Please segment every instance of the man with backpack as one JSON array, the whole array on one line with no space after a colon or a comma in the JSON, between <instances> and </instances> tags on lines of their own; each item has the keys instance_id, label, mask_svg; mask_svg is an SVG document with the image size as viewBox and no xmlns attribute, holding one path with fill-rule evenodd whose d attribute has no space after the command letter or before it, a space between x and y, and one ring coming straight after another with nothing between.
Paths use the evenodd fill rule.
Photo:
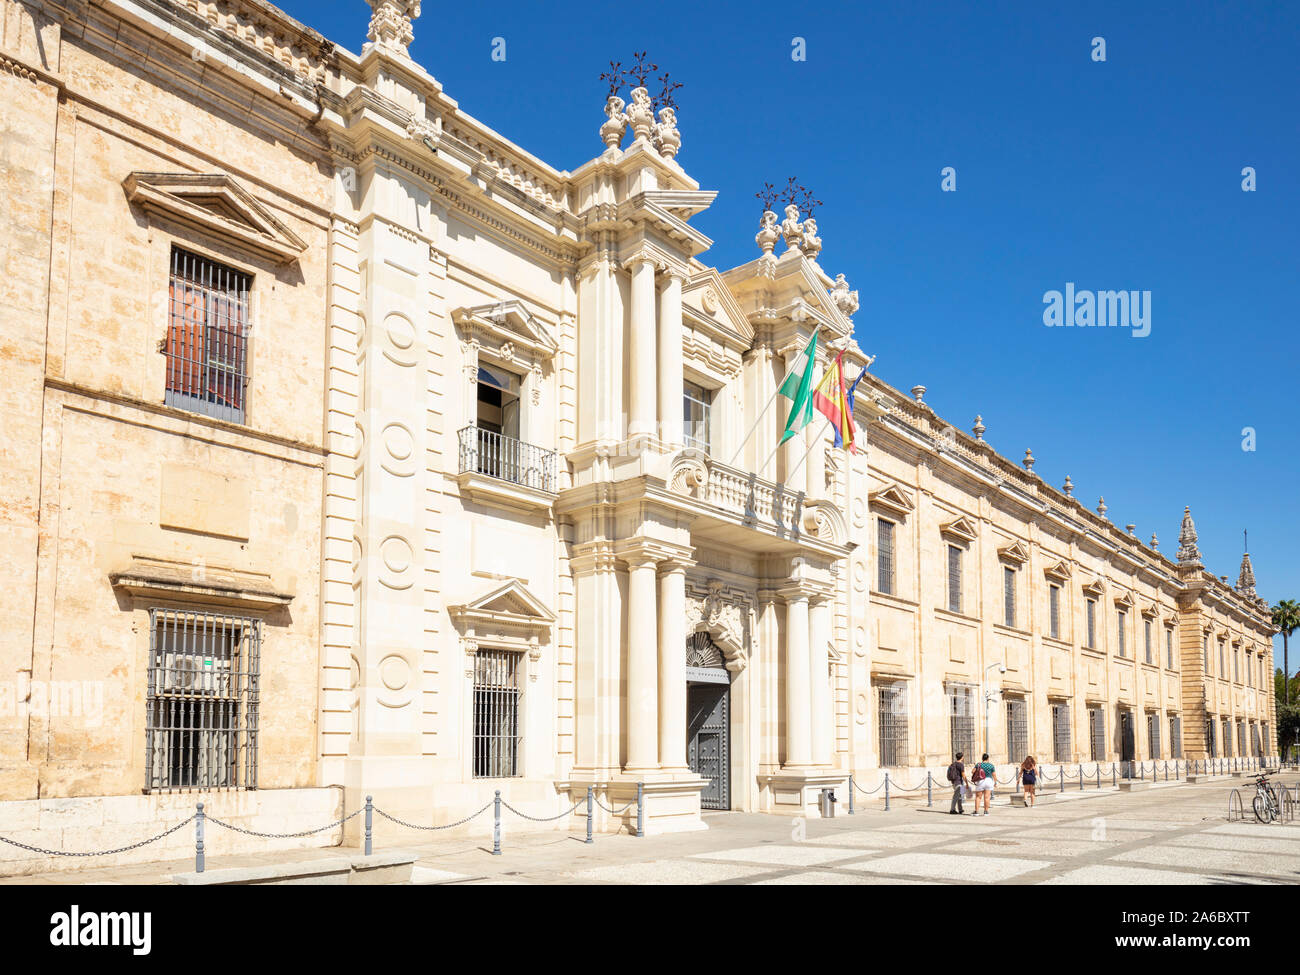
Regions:
<instances>
[{"instance_id":1,"label":"man with backpack","mask_svg":"<svg viewBox=\"0 0 1300 975\"><path fill-rule=\"evenodd\" d=\"M947 778L954 789L949 813L959 815L964 814L963 795L965 784L965 769L962 760L964 752L957 752L954 760L947 769Z\"/></svg>"}]
</instances>

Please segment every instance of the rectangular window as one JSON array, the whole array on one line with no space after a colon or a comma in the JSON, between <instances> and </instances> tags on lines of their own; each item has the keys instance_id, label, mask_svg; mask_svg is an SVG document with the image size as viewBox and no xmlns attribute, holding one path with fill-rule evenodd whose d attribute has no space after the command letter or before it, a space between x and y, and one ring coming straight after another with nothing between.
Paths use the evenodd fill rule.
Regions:
<instances>
[{"instance_id":1,"label":"rectangular window","mask_svg":"<svg viewBox=\"0 0 1300 975\"><path fill-rule=\"evenodd\" d=\"M1169 719L1170 729L1170 757L1176 759L1182 758L1181 723L1180 717L1176 715L1171 715Z\"/></svg>"},{"instance_id":2,"label":"rectangular window","mask_svg":"<svg viewBox=\"0 0 1300 975\"><path fill-rule=\"evenodd\" d=\"M1148 713L1147 717L1149 757L1154 760L1161 758L1160 718L1158 713Z\"/></svg>"},{"instance_id":3,"label":"rectangular window","mask_svg":"<svg viewBox=\"0 0 1300 975\"><path fill-rule=\"evenodd\" d=\"M961 565L961 550L956 546L949 545L948 550L948 611L955 613L962 613Z\"/></svg>"},{"instance_id":4,"label":"rectangular window","mask_svg":"<svg viewBox=\"0 0 1300 975\"><path fill-rule=\"evenodd\" d=\"M1097 707L1088 707L1089 721L1089 736L1091 748L1091 759L1096 762L1105 760L1106 749L1104 711Z\"/></svg>"},{"instance_id":5,"label":"rectangular window","mask_svg":"<svg viewBox=\"0 0 1300 975\"><path fill-rule=\"evenodd\" d=\"M1049 606L1050 636L1055 639L1060 639L1060 587L1054 584L1049 586Z\"/></svg>"},{"instance_id":6,"label":"rectangular window","mask_svg":"<svg viewBox=\"0 0 1300 975\"><path fill-rule=\"evenodd\" d=\"M1152 634L1152 622L1148 619L1144 621L1144 633L1145 663L1149 665L1153 663Z\"/></svg>"},{"instance_id":7,"label":"rectangular window","mask_svg":"<svg viewBox=\"0 0 1300 975\"><path fill-rule=\"evenodd\" d=\"M905 683L892 683L878 686L878 702L880 761L881 767L901 767L907 765L907 721Z\"/></svg>"},{"instance_id":8,"label":"rectangular window","mask_svg":"<svg viewBox=\"0 0 1300 975\"><path fill-rule=\"evenodd\" d=\"M1125 639L1127 615L1125 611L1121 610L1117 612L1117 655L1122 658L1126 656L1126 643Z\"/></svg>"},{"instance_id":9,"label":"rectangular window","mask_svg":"<svg viewBox=\"0 0 1300 975\"><path fill-rule=\"evenodd\" d=\"M1008 627L1016 627L1016 573L1014 569L1004 566L1004 624Z\"/></svg>"},{"instance_id":10,"label":"rectangular window","mask_svg":"<svg viewBox=\"0 0 1300 975\"><path fill-rule=\"evenodd\" d=\"M1028 736L1027 703L1023 698L1008 698L1006 704L1008 755L1008 761L1017 764L1023 761L1028 753Z\"/></svg>"},{"instance_id":11,"label":"rectangular window","mask_svg":"<svg viewBox=\"0 0 1300 975\"><path fill-rule=\"evenodd\" d=\"M519 663L521 656L519 652L495 649L479 649L474 656L473 713L474 740L473 747L473 774L475 778L497 778L519 776L520 728L520 710Z\"/></svg>"},{"instance_id":12,"label":"rectangular window","mask_svg":"<svg viewBox=\"0 0 1300 975\"><path fill-rule=\"evenodd\" d=\"M1063 702L1051 704L1053 746L1054 762L1066 762L1070 760L1070 746L1069 705Z\"/></svg>"},{"instance_id":13,"label":"rectangular window","mask_svg":"<svg viewBox=\"0 0 1300 975\"><path fill-rule=\"evenodd\" d=\"M1213 716L1207 716L1206 723L1207 750L1210 758L1218 758L1216 736L1216 724Z\"/></svg>"},{"instance_id":14,"label":"rectangular window","mask_svg":"<svg viewBox=\"0 0 1300 975\"><path fill-rule=\"evenodd\" d=\"M879 592L886 594L894 594L894 523L887 520L877 518L878 532L877 561L878 576L877 587Z\"/></svg>"},{"instance_id":15,"label":"rectangular window","mask_svg":"<svg viewBox=\"0 0 1300 975\"><path fill-rule=\"evenodd\" d=\"M1233 672L1233 678L1234 682L1240 682L1239 659L1239 650L1235 647L1232 654Z\"/></svg>"},{"instance_id":16,"label":"rectangular window","mask_svg":"<svg viewBox=\"0 0 1300 975\"><path fill-rule=\"evenodd\" d=\"M162 792L187 789L256 789L257 783L258 686L262 624L257 619L209 613L155 608L150 610L150 651L146 676L146 792Z\"/></svg>"},{"instance_id":17,"label":"rectangular window","mask_svg":"<svg viewBox=\"0 0 1300 975\"><path fill-rule=\"evenodd\" d=\"M1223 754L1225 758L1233 757L1233 741L1230 717L1225 716L1221 718L1222 726L1222 732Z\"/></svg>"},{"instance_id":18,"label":"rectangular window","mask_svg":"<svg viewBox=\"0 0 1300 975\"><path fill-rule=\"evenodd\" d=\"M173 246L172 250L169 290L169 318L165 349L167 361L164 404L232 422L244 422L249 371L249 342L252 276Z\"/></svg>"},{"instance_id":19,"label":"rectangular window","mask_svg":"<svg viewBox=\"0 0 1300 975\"><path fill-rule=\"evenodd\" d=\"M950 685L948 689L950 720L950 744L954 755L960 751L970 760L974 760L976 745L976 710L974 704L974 693L972 688L965 686Z\"/></svg>"},{"instance_id":20,"label":"rectangular window","mask_svg":"<svg viewBox=\"0 0 1300 975\"><path fill-rule=\"evenodd\" d=\"M1166 628L1166 644L1167 668L1171 670L1175 669L1174 660L1173 628Z\"/></svg>"},{"instance_id":21,"label":"rectangular window","mask_svg":"<svg viewBox=\"0 0 1300 975\"><path fill-rule=\"evenodd\" d=\"M1218 645L1219 677L1226 680L1227 674L1225 643L1224 639L1218 639Z\"/></svg>"},{"instance_id":22,"label":"rectangular window","mask_svg":"<svg viewBox=\"0 0 1300 975\"><path fill-rule=\"evenodd\" d=\"M1203 656L1204 660L1203 665L1205 674L1208 675L1211 673L1210 664L1209 641L1208 634L1203 636Z\"/></svg>"},{"instance_id":23,"label":"rectangular window","mask_svg":"<svg viewBox=\"0 0 1300 975\"><path fill-rule=\"evenodd\" d=\"M1246 730L1244 722L1238 720L1237 726L1238 755L1242 757L1248 757L1246 738Z\"/></svg>"},{"instance_id":24,"label":"rectangular window","mask_svg":"<svg viewBox=\"0 0 1300 975\"><path fill-rule=\"evenodd\" d=\"M1089 597L1086 601L1085 607L1086 615L1086 641L1085 646L1089 648L1096 648L1096 600Z\"/></svg>"},{"instance_id":25,"label":"rectangular window","mask_svg":"<svg viewBox=\"0 0 1300 975\"><path fill-rule=\"evenodd\" d=\"M685 381L683 405L683 432L685 445L708 453L711 448L711 404L714 392L696 384Z\"/></svg>"}]
</instances>

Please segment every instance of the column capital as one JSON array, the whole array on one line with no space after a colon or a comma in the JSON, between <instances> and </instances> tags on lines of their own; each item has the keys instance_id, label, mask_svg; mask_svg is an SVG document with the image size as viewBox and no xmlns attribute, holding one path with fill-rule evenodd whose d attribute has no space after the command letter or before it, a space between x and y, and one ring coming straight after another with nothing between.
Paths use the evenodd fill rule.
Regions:
<instances>
[{"instance_id":1,"label":"column capital","mask_svg":"<svg viewBox=\"0 0 1300 975\"><path fill-rule=\"evenodd\" d=\"M647 263L653 265L656 271L664 270L669 266L669 262L664 254L657 249L643 242L631 253L621 260L620 265L623 269L631 271L636 269L640 264Z\"/></svg>"},{"instance_id":2,"label":"column capital","mask_svg":"<svg viewBox=\"0 0 1300 975\"><path fill-rule=\"evenodd\" d=\"M656 566L666 562L679 562L693 565L693 549L655 539L633 538L615 545L613 550L616 557L632 567L649 563Z\"/></svg>"}]
</instances>

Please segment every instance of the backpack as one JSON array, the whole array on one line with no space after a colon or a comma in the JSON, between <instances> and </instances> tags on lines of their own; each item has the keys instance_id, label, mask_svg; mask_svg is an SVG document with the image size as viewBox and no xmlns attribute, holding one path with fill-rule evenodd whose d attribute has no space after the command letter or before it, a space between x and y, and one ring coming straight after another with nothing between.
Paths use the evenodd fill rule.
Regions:
<instances>
[{"instance_id":1,"label":"backpack","mask_svg":"<svg viewBox=\"0 0 1300 975\"><path fill-rule=\"evenodd\" d=\"M958 783L960 779L960 775L957 769L958 762L954 762L947 768L947 780L954 785Z\"/></svg>"},{"instance_id":2,"label":"backpack","mask_svg":"<svg viewBox=\"0 0 1300 975\"><path fill-rule=\"evenodd\" d=\"M980 765L976 765L971 776L971 782L976 783L983 781L986 777L985 770Z\"/></svg>"}]
</instances>

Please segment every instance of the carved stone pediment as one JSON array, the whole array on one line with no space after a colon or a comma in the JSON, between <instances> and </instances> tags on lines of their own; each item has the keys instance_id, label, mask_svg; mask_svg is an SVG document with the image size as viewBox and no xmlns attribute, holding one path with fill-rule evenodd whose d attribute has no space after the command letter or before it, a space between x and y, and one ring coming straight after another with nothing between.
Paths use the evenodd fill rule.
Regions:
<instances>
[{"instance_id":1,"label":"carved stone pediment","mask_svg":"<svg viewBox=\"0 0 1300 975\"><path fill-rule=\"evenodd\" d=\"M976 539L977 532L974 524L966 516L960 516L955 519L942 525L940 531L947 538L968 544Z\"/></svg>"},{"instance_id":2,"label":"carved stone pediment","mask_svg":"<svg viewBox=\"0 0 1300 975\"><path fill-rule=\"evenodd\" d=\"M281 264L295 262L308 245L245 190L236 180L225 174L161 173L133 172L122 182L129 200L150 214L162 217L234 244L239 248Z\"/></svg>"},{"instance_id":3,"label":"carved stone pediment","mask_svg":"<svg viewBox=\"0 0 1300 975\"><path fill-rule=\"evenodd\" d=\"M1064 561L1057 561L1046 566L1044 570L1045 575L1049 578L1061 582L1067 581L1071 576L1071 569L1068 563Z\"/></svg>"},{"instance_id":4,"label":"carved stone pediment","mask_svg":"<svg viewBox=\"0 0 1300 975\"><path fill-rule=\"evenodd\" d=\"M1027 563L1029 559L1029 551L1019 542L1014 542L1011 544L998 549L998 555L1001 560L1018 565L1023 565Z\"/></svg>"},{"instance_id":5,"label":"carved stone pediment","mask_svg":"<svg viewBox=\"0 0 1300 975\"><path fill-rule=\"evenodd\" d=\"M686 611L688 634L688 666L708 666L690 663L692 650L691 634L706 632L713 644L725 656L725 668L734 674L743 670L749 659L750 629L749 623L750 609L747 598L742 592L730 590L719 580L710 580L703 589L695 585L687 585Z\"/></svg>"},{"instance_id":6,"label":"carved stone pediment","mask_svg":"<svg viewBox=\"0 0 1300 975\"><path fill-rule=\"evenodd\" d=\"M901 519L907 517L915 508L914 502L909 494L896 484L890 484L878 490L869 493L868 498L871 507L882 510Z\"/></svg>"},{"instance_id":7,"label":"carved stone pediment","mask_svg":"<svg viewBox=\"0 0 1300 975\"><path fill-rule=\"evenodd\" d=\"M462 647L471 658L482 645L527 652L533 664L540 660L542 642L550 643L556 616L518 580L511 580L492 589L468 603L449 606L447 611L462 639ZM472 658L467 668L467 677L473 674ZM536 668L530 668L530 678L536 680Z\"/></svg>"},{"instance_id":8,"label":"carved stone pediment","mask_svg":"<svg viewBox=\"0 0 1300 975\"><path fill-rule=\"evenodd\" d=\"M500 302L456 309L453 313L453 321L469 337L486 337L494 341L497 347L506 350L503 354L506 358L516 358L519 349L527 350L533 359L551 360L558 350L558 343L547 328L531 314L522 302L513 299ZM484 343L485 350L490 350L492 345Z\"/></svg>"}]
</instances>

